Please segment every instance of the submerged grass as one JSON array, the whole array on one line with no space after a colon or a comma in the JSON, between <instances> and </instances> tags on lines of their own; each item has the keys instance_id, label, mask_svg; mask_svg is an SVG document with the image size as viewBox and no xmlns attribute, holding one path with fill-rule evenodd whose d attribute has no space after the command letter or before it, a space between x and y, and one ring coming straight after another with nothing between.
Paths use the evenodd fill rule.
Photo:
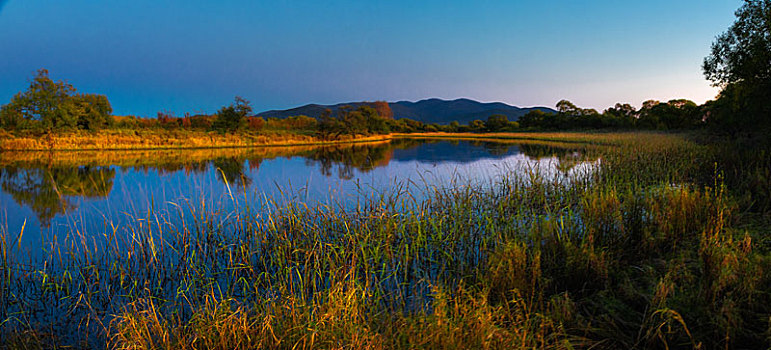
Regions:
<instances>
[{"instance_id":1,"label":"submerged grass","mask_svg":"<svg viewBox=\"0 0 771 350\"><path fill-rule=\"evenodd\" d=\"M120 349L385 348L554 348L769 348L771 341L771 255L762 242L768 234L762 200L747 201L742 191L767 182L758 168L746 179L727 178L719 149L675 135L645 134L637 137L610 137L597 169L581 174L544 174L535 169L516 169L490 186L455 186L437 189L422 202L399 190L371 197L353 210L297 204L245 203L263 208L222 214L190 206L182 221L150 214L129 227L103 232L104 240L97 244L84 233L73 233L65 244L43 243L40 261L25 260L15 232L0 233L0 335L8 348L47 348L57 345ZM734 161L736 167L768 164L761 161Z\"/></svg>"}]
</instances>

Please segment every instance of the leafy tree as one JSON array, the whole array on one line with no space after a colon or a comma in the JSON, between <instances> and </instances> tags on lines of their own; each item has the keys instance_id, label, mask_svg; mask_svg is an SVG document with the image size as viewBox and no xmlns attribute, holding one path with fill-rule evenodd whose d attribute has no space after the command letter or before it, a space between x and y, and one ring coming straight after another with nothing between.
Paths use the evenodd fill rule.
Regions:
<instances>
[{"instance_id":1,"label":"leafy tree","mask_svg":"<svg viewBox=\"0 0 771 350\"><path fill-rule=\"evenodd\" d=\"M180 125L179 118L174 116L173 112L169 111L162 111L157 113L157 124L164 128L169 129L177 129Z\"/></svg>"},{"instance_id":2,"label":"leafy tree","mask_svg":"<svg viewBox=\"0 0 771 350\"><path fill-rule=\"evenodd\" d=\"M389 126L392 130L399 132L403 132L407 133L425 130L425 124L421 122L406 118L402 118L397 120L388 120Z\"/></svg>"},{"instance_id":3,"label":"leafy tree","mask_svg":"<svg viewBox=\"0 0 771 350\"><path fill-rule=\"evenodd\" d=\"M642 103L642 105L638 113L639 118L637 122L637 125L642 128L653 129L663 129L659 119L659 115L656 110L657 106L663 104L659 101L655 100L647 100Z\"/></svg>"},{"instance_id":4,"label":"leafy tree","mask_svg":"<svg viewBox=\"0 0 771 350\"><path fill-rule=\"evenodd\" d=\"M481 120L477 120L479 119L469 122L469 126L472 130L477 131L481 131L485 129L485 123Z\"/></svg>"},{"instance_id":5,"label":"leafy tree","mask_svg":"<svg viewBox=\"0 0 771 350\"><path fill-rule=\"evenodd\" d=\"M55 129L67 127L75 127L77 123L76 106L70 99L70 95L76 91L71 85L61 81L56 82L49 78L47 69L40 69L32 81L27 91L15 95L9 104L2 107L3 111L1 114L4 120L3 124L20 126L20 118L33 122L25 125L36 125L45 129Z\"/></svg>"},{"instance_id":6,"label":"leafy tree","mask_svg":"<svg viewBox=\"0 0 771 350\"><path fill-rule=\"evenodd\" d=\"M487 121L485 123L485 127L487 131L500 131L504 129L508 126L509 122L507 116L500 114L495 114L488 117Z\"/></svg>"},{"instance_id":7,"label":"leafy tree","mask_svg":"<svg viewBox=\"0 0 771 350\"><path fill-rule=\"evenodd\" d=\"M755 128L759 126L771 126L771 0L745 0L743 5L735 12L736 20L728 30L717 37L711 48L711 55L705 58L703 65L704 74L714 85L722 88L719 98L728 100L711 106L714 110L708 122L719 128Z\"/></svg>"},{"instance_id":8,"label":"leafy tree","mask_svg":"<svg viewBox=\"0 0 771 350\"><path fill-rule=\"evenodd\" d=\"M576 114L576 113L579 109L576 105L571 102L567 100L560 100L556 105L557 108L559 113L566 114Z\"/></svg>"},{"instance_id":9,"label":"leafy tree","mask_svg":"<svg viewBox=\"0 0 771 350\"><path fill-rule=\"evenodd\" d=\"M641 108L641 112L644 110L649 110L656 106L660 104L661 102L657 100L647 100L643 102Z\"/></svg>"},{"instance_id":10,"label":"leafy tree","mask_svg":"<svg viewBox=\"0 0 771 350\"><path fill-rule=\"evenodd\" d=\"M327 137L334 136L338 136L342 134L356 135L379 134L389 133L391 130L391 125L397 126L399 124L390 119L381 118L374 108L368 105L362 105L355 109L350 106L343 106L338 109L336 118L332 116L331 110L325 110L320 118L318 125L318 129L319 133Z\"/></svg>"},{"instance_id":11,"label":"leafy tree","mask_svg":"<svg viewBox=\"0 0 771 350\"><path fill-rule=\"evenodd\" d=\"M79 128L89 130L98 130L103 128L113 126L114 120L111 116L112 112L112 108L110 103L106 96L94 94L79 94L72 97L72 100L75 106L76 112L78 117L77 124Z\"/></svg>"},{"instance_id":12,"label":"leafy tree","mask_svg":"<svg viewBox=\"0 0 771 350\"><path fill-rule=\"evenodd\" d=\"M637 119L638 111L631 105L627 103L616 103L614 107L609 108L604 111L602 117L602 122L603 126L616 127L629 127L633 126Z\"/></svg>"},{"instance_id":13,"label":"leafy tree","mask_svg":"<svg viewBox=\"0 0 771 350\"><path fill-rule=\"evenodd\" d=\"M28 123L24 116L22 105L22 99L17 96L15 96L9 104L0 107L0 127L9 130L26 128Z\"/></svg>"},{"instance_id":14,"label":"leafy tree","mask_svg":"<svg viewBox=\"0 0 771 350\"><path fill-rule=\"evenodd\" d=\"M637 111L633 106L628 103L620 104L622 103L616 103L614 107L614 110L620 115L631 118L635 117L637 115Z\"/></svg>"},{"instance_id":15,"label":"leafy tree","mask_svg":"<svg viewBox=\"0 0 771 350\"><path fill-rule=\"evenodd\" d=\"M325 109L321 114L319 118L318 129L322 135L327 136L340 133L343 128L343 126L339 119L332 117L332 113L331 109Z\"/></svg>"},{"instance_id":16,"label":"leafy tree","mask_svg":"<svg viewBox=\"0 0 771 350\"><path fill-rule=\"evenodd\" d=\"M245 124L246 118L252 111L249 101L239 96L236 95L234 103L229 106L221 108L217 113L216 118L213 124L213 128L225 132L233 132Z\"/></svg>"},{"instance_id":17,"label":"leafy tree","mask_svg":"<svg viewBox=\"0 0 771 350\"><path fill-rule=\"evenodd\" d=\"M522 115L519 119L520 126L524 128L537 128L542 126L546 117L551 114L545 112L541 110L531 110L523 116Z\"/></svg>"},{"instance_id":18,"label":"leafy tree","mask_svg":"<svg viewBox=\"0 0 771 350\"><path fill-rule=\"evenodd\" d=\"M388 102L382 101L376 101L372 103L370 103L370 106L376 110L378 114L381 118L389 119L393 119L393 111L392 111Z\"/></svg>"},{"instance_id":19,"label":"leafy tree","mask_svg":"<svg viewBox=\"0 0 771 350\"><path fill-rule=\"evenodd\" d=\"M684 99L674 99L664 103L652 100L645 101L640 111L640 117L637 123L639 127L643 128L658 129L665 130L693 128L702 125L702 110L692 101Z\"/></svg>"},{"instance_id":20,"label":"leafy tree","mask_svg":"<svg viewBox=\"0 0 771 350\"><path fill-rule=\"evenodd\" d=\"M264 127L266 123L264 119L261 117L256 117L252 116L247 118L247 123L249 128L256 131L260 130Z\"/></svg>"},{"instance_id":21,"label":"leafy tree","mask_svg":"<svg viewBox=\"0 0 771 350\"><path fill-rule=\"evenodd\" d=\"M41 68L31 82L29 87L26 91L16 94L8 104L0 107L0 126L9 129L22 129L37 128L51 130L79 127L83 129L94 130L112 125L113 121L111 115L112 109L108 100L105 96L92 94L74 94L76 90L72 85L62 81L53 81L48 75L48 71Z\"/></svg>"},{"instance_id":22,"label":"leafy tree","mask_svg":"<svg viewBox=\"0 0 771 350\"><path fill-rule=\"evenodd\" d=\"M711 49L711 55L705 58L703 68L705 76L719 87L734 83L762 83L767 84L771 78L771 0L745 0L744 5L735 14L737 18L736 22L713 43Z\"/></svg>"}]
</instances>

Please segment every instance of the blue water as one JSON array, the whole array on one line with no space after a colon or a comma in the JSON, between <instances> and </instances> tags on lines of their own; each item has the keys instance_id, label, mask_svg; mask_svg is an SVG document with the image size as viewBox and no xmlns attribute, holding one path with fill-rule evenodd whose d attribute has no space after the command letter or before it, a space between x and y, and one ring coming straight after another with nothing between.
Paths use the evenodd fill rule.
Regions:
<instances>
[{"instance_id":1,"label":"blue water","mask_svg":"<svg viewBox=\"0 0 771 350\"><path fill-rule=\"evenodd\" d=\"M298 150L295 154L290 147L281 151L281 155L264 158L238 155L234 150L219 150L212 159L184 162L184 150L173 165L143 165L143 158L136 161L140 166L121 166L108 160L121 154L101 154L99 159L109 159L95 164L92 156L83 155L82 165L60 166L56 161L36 162L10 161L15 154L0 154L0 164L13 164L0 167L0 231L9 241L32 250L53 239L59 241L67 237L98 240L114 233L125 234L127 228L147 220L157 222L180 220L205 211L226 215L247 210L254 212L290 202L311 205L326 205L346 210L354 208L366 198L392 192L398 188L411 190L410 201L418 201L436 188L474 184L491 184L507 173L537 170L545 174L555 174L584 171L594 163L585 159L569 162L581 157L580 150L467 141L439 141L427 142L411 140L384 144ZM54 153L41 158L54 159L71 155ZM145 160L152 160L154 152L144 152Z\"/></svg>"}]
</instances>

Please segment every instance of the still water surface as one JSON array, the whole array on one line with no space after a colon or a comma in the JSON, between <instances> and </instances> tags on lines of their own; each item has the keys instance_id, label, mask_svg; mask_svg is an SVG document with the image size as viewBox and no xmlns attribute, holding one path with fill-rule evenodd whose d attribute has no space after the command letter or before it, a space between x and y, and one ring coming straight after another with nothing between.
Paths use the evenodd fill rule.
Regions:
<instances>
[{"instance_id":1,"label":"still water surface","mask_svg":"<svg viewBox=\"0 0 771 350\"><path fill-rule=\"evenodd\" d=\"M468 141L435 141L400 139L393 142L315 147L293 147L192 150L0 153L0 230L13 237L23 231L18 244L30 247L50 237L59 237L75 232L102 236L120 227L143 220L173 220L193 211L216 211L223 213L247 210L261 210L290 202L353 209L368 197L407 191L403 199L407 202L418 202L434 189L448 186L489 185L507 173L537 171L550 177L588 171L597 161L586 158L581 146L565 146Z\"/></svg>"}]
</instances>

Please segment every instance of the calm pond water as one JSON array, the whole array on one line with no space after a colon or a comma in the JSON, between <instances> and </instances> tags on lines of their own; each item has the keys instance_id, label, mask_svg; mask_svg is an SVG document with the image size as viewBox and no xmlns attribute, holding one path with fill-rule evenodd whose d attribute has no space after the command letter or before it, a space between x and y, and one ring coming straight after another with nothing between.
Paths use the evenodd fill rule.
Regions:
<instances>
[{"instance_id":1,"label":"calm pond water","mask_svg":"<svg viewBox=\"0 0 771 350\"><path fill-rule=\"evenodd\" d=\"M492 184L507 172L539 171L550 176L587 171L597 161L584 157L580 146L565 146L468 141L436 141L398 139L391 142L317 147L274 147L226 149L86 152L20 152L0 154L0 230L11 238L24 231L18 245L32 247L51 237L63 237L72 231L100 237L113 231L112 227L121 227L144 220L175 220L194 211L217 211L225 214L239 210L257 211L288 202L331 206L347 209L356 208L366 197L410 191L401 198L408 202L418 201L436 188L474 184Z\"/></svg>"}]
</instances>

